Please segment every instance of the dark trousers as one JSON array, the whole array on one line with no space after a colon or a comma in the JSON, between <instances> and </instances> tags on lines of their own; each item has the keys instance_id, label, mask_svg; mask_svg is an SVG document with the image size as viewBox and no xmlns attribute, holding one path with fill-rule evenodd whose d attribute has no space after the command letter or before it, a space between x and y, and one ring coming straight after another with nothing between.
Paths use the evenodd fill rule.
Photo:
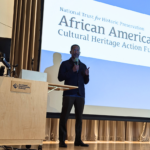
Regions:
<instances>
[{"instance_id":1,"label":"dark trousers","mask_svg":"<svg viewBox=\"0 0 150 150\"><path fill-rule=\"evenodd\" d=\"M60 142L64 142L66 138L67 131L66 130L66 126L67 120L69 116L72 106L74 105L75 109L76 124L75 127L76 136L75 140L76 142L81 140L82 123L82 115L84 107L85 100L83 99L85 98L80 97L76 97L64 96L63 99L62 110L60 118L59 129L59 140Z\"/></svg>"}]
</instances>

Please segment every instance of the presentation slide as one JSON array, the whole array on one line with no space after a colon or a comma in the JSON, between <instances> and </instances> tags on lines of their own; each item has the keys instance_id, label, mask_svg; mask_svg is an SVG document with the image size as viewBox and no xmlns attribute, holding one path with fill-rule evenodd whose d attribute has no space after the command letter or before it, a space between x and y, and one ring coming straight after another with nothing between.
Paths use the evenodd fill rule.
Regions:
<instances>
[{"instance_id":1,"label":"presentation slide","mask_svg":"<svg viewBox=\"0 0 150 150\"><path fill-rule=\"evenodd\" d=\"M42 33L42 45L41 49L40 72L45 72L49 75L47 81L51 83L64 84L64 82L58 82L58 72L61 62L70 59L70 46L77 43L80 47L81 54L79 58L87 67L90 67L90 81L85 87L85 103L84 114L123 116L146 117L150 117L150 37L150 12L148 6L150 5L150 1L146 0L132 1L132 2L128 0L124 2L119 0L45 0L44 3L43 28ZM47 112L60 113L62 104L62 92L55 91L48 94L48 99ZM71 112L74 113L74 107Z\"/></svg>"}]
</instances>

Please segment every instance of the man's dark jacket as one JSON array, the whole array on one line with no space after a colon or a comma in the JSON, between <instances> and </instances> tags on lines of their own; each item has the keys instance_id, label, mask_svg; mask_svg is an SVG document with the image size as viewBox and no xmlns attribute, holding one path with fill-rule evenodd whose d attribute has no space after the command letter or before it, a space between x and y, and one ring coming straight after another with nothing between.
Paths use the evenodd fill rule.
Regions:
<instances>
[{"instance_id":1,"label":"man's dark jacket","mask_svg":"<svg viewBox=\"0 0 150 150\"><path fill-rule=\"evenodd\" d=\"M73 95L78 94L82 97L85 97L85 91L84 84L87 84L89 81L89 75L85 75L85 71L87 68L85 64L83 64L79 59L79 71L77 72L73 72L74 61L73 63L72 58L68 59L70 60L65 61L64 60L60 66L59 70L58 79L60 81L64 81L65 79L65 85L77 86L80 88L78 89L64 91L63 96L68 95Z\"/></svg>"}]
</instances>

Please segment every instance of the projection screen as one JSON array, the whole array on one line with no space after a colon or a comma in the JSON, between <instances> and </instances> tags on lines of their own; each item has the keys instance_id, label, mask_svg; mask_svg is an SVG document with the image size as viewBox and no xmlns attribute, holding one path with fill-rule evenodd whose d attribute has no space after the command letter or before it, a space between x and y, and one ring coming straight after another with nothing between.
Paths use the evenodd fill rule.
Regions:
<instances>
[{"instance_id":1,"label":"projection screen","mask_svg":"<svg viewBox=\"0 0 150 150\"><path fill-rule=\"evenodd\" d=\"M44 0L44 7L42 37L41 55L40 64L40 72L45 72L48 76L47 81L51 83L62 84L65 82L58 82L58 72L61 62L70 59L70 49L71 45L76 44L80 45L81 54L79 58L87 67L90 67L90 82L85 87L86 96L85 97L85 101L84 114L91 115L125 116L134 117L150 117L150 72L150 11L148 7L150 5L150 1L146 0L133 1L107 0ZM48 99L47 112L54 113L60 113L62 105L62 92L55 91L48 94ZM71 113L75 112L73 107Z\"/></svg>"}]
</instances>

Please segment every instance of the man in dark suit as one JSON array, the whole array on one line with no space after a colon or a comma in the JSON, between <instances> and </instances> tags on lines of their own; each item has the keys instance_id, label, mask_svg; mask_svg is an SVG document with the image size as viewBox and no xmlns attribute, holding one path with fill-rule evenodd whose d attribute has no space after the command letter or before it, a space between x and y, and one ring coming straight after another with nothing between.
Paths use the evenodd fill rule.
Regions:
<instances>
[{"instance_id":1,"label":"man in dark suit","mask_svg":"<svg viewBox=\"0 0 150 150\"><path fill-rule=\"evenodd\" d=\"M85 93L84 84L87 84L89 81L89 67L88 70L85 64L84 64L78 59L80 54L80 47L77 45L73 45L72 44L70 54L71 52L71 57L69 60L63 61L60 67L58 77L59 81L65 81L66 86L67 85L77 86L80 88L72 90L64 91L63 96L63 103L62 110L60 118L59 131L59 142L60 140L59 146L62 147L67 147L66 143L65 145L66 133L66 126L67 120L69 116L72 107L74 104L75 110L76 124L75 128L76 136L74 144L76 146L85 146L87 147L88 145L83 143L81 140L82 122L82 115L84 107L85 101Z\"/></svg>"}]
</instances>

